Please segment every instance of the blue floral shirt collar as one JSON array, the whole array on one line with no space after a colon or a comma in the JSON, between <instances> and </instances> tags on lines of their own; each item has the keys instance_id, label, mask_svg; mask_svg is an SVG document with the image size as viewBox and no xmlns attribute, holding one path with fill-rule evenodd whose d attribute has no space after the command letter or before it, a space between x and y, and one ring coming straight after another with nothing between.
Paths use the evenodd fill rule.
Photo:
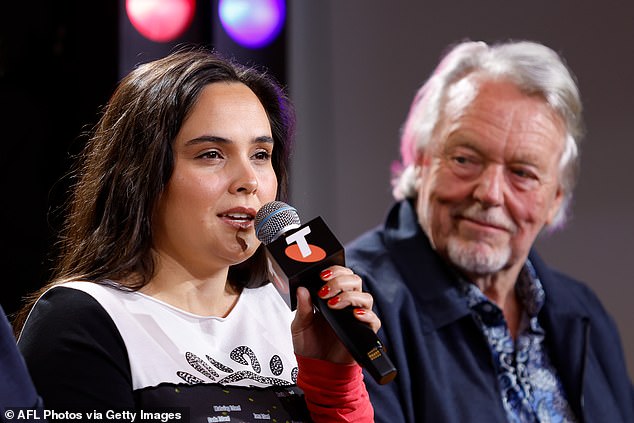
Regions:
<instances>
[{"instance_id":1,"label":"blue floral shirt collar","mask_svg":"<svg viewBox=\"0 0 634 423\"><path fill-rule=\"evenodd\" d=\"M546 294L531 262L527 261L521 272L515 285L516 293L523 309L523 314L517 339L512 338L501 309L487 298L476 285L463 280L462 287L469 307L475 320L482 331L489 345L496 370L501 397L509 422L518 423L533 423L542 422L571 423L576 421L564 393L562 384L548 355L544 341L545 333L539 322L537 317L545 302Z\"/></svg>"}]
</instances>

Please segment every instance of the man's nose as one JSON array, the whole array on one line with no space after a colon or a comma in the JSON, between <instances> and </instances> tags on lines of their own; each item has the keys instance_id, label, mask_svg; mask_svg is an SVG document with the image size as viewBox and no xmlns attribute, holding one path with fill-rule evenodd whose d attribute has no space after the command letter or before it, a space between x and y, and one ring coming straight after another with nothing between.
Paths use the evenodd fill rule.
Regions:
<instances>
[{"instance_id":1,"label":"man's nose","mask_svg":"<svg viewBox=\"0 0 634 423\"><path fill-rule=\"evenodd\" d=\"M504 173L503 166L495 164L487 166L479 176L473 194L474 198L486 207L491 207L501 205L503 201Z\"/></svg>"}]
</instances>

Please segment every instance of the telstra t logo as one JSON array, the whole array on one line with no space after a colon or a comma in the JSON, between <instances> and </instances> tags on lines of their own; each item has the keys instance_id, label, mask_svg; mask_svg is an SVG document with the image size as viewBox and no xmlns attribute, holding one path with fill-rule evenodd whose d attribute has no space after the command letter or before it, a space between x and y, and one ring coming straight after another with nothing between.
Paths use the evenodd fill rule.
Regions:
<instances>
[{"instance_id":1,"label":"telstra t logo","mask_svg":"<svg viewBox=\"0 0 634 423\"><path fill-rule=\"evenodd\" d=\"M285 255L296 261L305 262L317 262L326 258L326 252L318 246L309 244L306 239L306 236L312 232L309 226L305 226L292 234L286 237L286 241L289 246L285 250Z\"/></svg>"}]
</instances>

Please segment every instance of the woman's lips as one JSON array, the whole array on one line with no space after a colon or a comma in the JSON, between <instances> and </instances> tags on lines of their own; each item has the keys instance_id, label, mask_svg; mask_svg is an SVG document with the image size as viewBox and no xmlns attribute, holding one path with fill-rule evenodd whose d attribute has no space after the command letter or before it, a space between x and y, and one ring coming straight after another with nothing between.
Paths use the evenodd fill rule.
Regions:
<instances>
[{"instance_id":1,"label":"woman's lips","mask_svg":"<svg viewBox=\"0 0 634 423\"><path fill-rule=\"evenodd\" d=\"M253 226L255 215L255 211L251 209L241 208L237 209L232 209L222 213L218 215L225 223L229 225L238 229L247 229Z\"/></svg>"}]
</instances>

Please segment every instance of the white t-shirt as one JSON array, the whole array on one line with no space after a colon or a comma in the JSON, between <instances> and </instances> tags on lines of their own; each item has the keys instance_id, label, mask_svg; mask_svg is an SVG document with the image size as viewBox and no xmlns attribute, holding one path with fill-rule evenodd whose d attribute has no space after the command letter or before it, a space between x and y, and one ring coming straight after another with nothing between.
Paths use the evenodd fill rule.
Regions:
<instances>
[{"instance_id":1,"label":"white t-shirt","mask_svg":"<svg viewBox=\"0 0 634 423\"><path fill-rule=\"evenodd\" d=\"M159 300L138 292L128 292L89 282L71 282L59 286L81 290L96 299L109 315L117 327L125 343L130 361L133 386L135 390L158 385L162 383L215 383L226 385L265 387L275 385L293 385L296 381L297 364L294 355L290 330L293 314L271 284L255 289L244 289L231 312L225 318L201 316L186 312Z\"/></svg>"},{"instance_id":2,"label":"white t-shirt","mask_svg":"<svg viewBox=\"0 0 634 423\"><path fill-rule=\"evenodd\" d=\"M296 386L297 370L290 329L293 313L271 284L253 289L244 289L229 315L223 318L194 315L139 292L132 292L90 282L69 282L51 288L38 300L25 324L19 343L37 387L47 407L63 410L77 406L79 412L97 409L123 408L147 412L177 412L181 419L170 418L170 422L244 422L257 421L310 422L302 391Z\"/></svg>"}]
</instances>

